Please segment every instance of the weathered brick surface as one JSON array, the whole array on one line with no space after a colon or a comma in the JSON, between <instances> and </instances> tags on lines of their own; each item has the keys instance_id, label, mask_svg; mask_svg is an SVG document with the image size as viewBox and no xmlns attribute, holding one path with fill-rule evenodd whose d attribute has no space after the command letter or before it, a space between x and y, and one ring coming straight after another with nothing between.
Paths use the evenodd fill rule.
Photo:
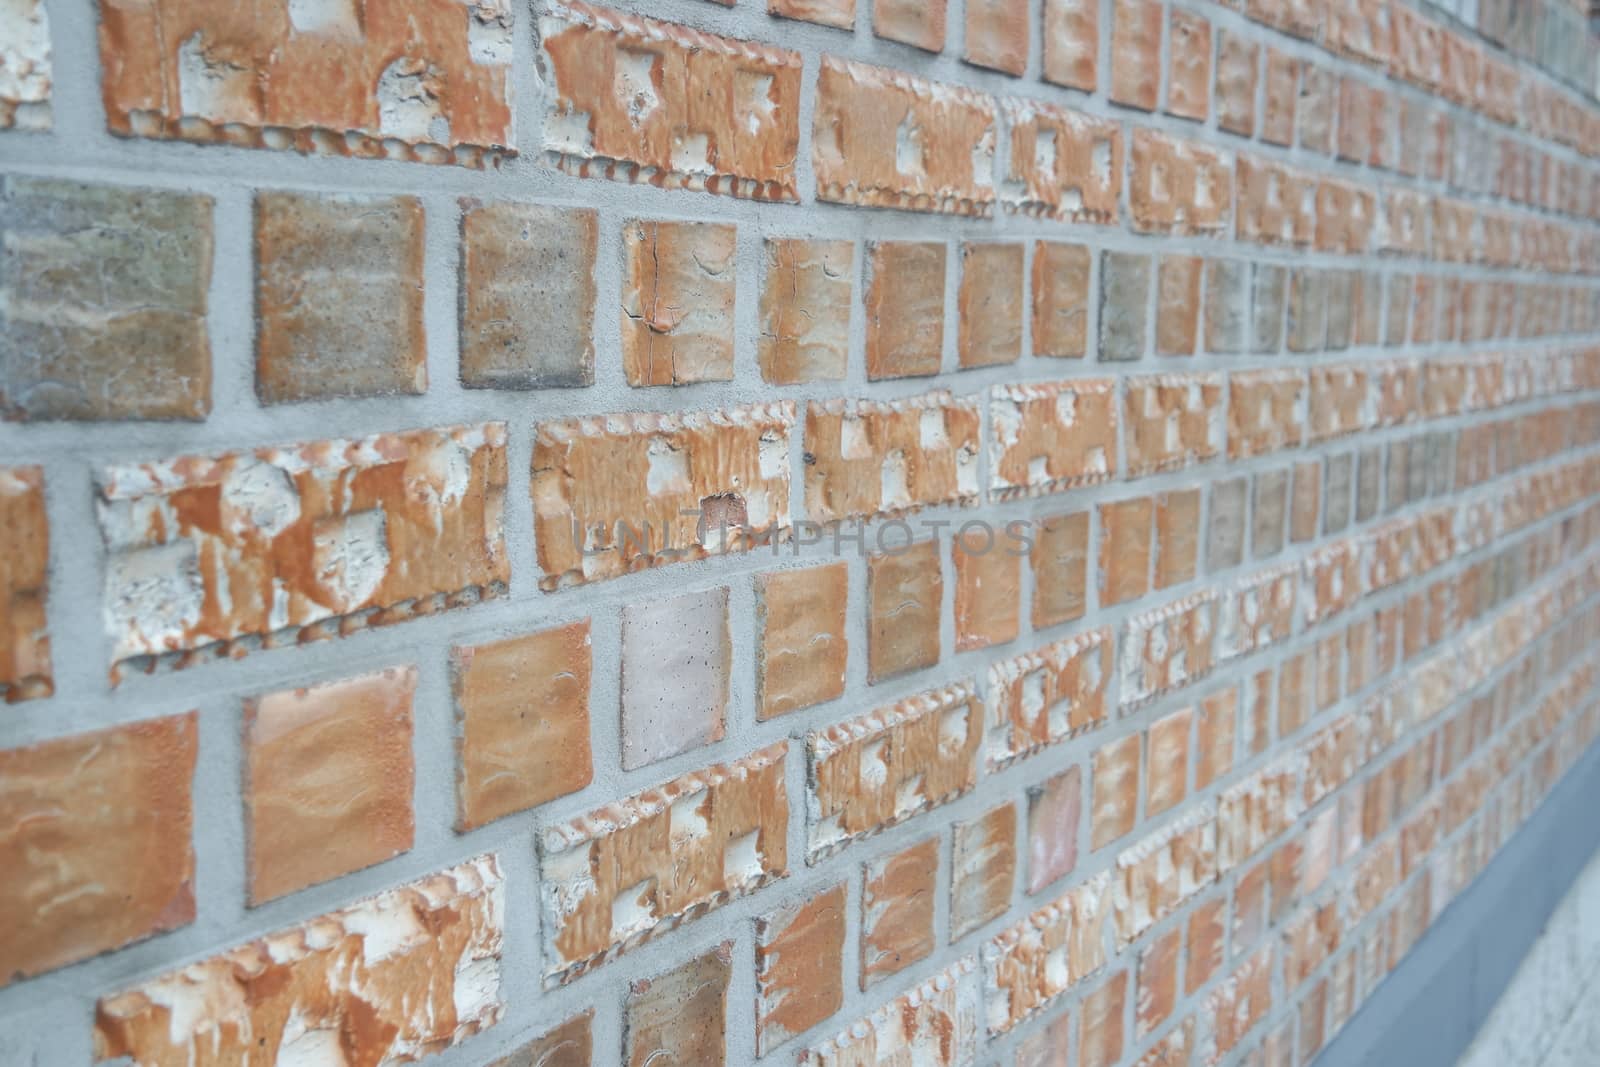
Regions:
<instances>
[{"instance_id":1,"label":"weathered brick surface","mask_svg":"<svg viewBox=\"0 0 1600 1067\"><path fill-rule=\"evenodd\" d=\"M1600 602L1600 119L1573 14L1551 3L1431 9L1372 0L1243 0L1229 9L1138 0L876 0L470 3L315 0L237 11L191 0L106 0L97 51L78 20L16 0L0 28L0 373L1 687L16 722L0 779L0 865L22 917L0 953L0 1045L44 1064L123 1055L137 1062L399 1062L428 1057L520 1067L636 1063L1150 1067L1310 1063L1600 736L1591 640ZM90 144L60 102L98 83L114 138Z\"/></svg>"}]
</instances>

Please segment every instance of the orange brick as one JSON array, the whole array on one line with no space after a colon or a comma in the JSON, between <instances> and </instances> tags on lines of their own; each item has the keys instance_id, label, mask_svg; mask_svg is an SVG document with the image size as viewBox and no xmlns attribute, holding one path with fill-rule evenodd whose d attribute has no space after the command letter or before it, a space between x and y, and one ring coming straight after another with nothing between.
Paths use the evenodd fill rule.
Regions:
<instances>
[{"instance_id":1,"label":"orange brick","mask_svg":"<svg viewBox=\"0 0 1600 1067\"><path fill-rule=\"evenodd\" d=\"M1043 79L1049 82L1089 92L1095 91L1097 81L1099 5L1089 0L1045 0L1043 34Z\"/></svg>"},{"instance_id":2,"label":"orange brick","mask_svg":"<svg viewBox=\"0 0 1600 1067\"><path fill-rule=\"evenodd\" d=\"M1148 774L1145 813L1147 818L1162 813L1181 803L1187 793L1188 765L1194 714L1192 708L1184 708L1163 717L1151 725L1149 732Z\"/></svg>"},{"instance_id":3,"label":"orange brick","mask_svg":"<svg viewBox=\"0 0 1600 1067\"><path fill-rule=\"evenodd\" d=\"M1233 195L1233 176L1229 158L1198 143L1168 137L1155 130L1137 128L1132 137L1129 203L1134 228L1144 233L1217 234L1226 232Z\"/></svg>"},{"instance_id":4,"label":"orange brick","mask_svg":"<svg viewBox=\"0 0 1600 1067\"><path fill-rule=\"evenodd\" d=\"M945 42L947 7L946 0L930 0L926 3L915 0L885 0L874 3L874 31L879 37L907 44L931 52L941 52Z\"/></svg>"},{"instance_id":5,"label":"orange brick","mask_svg":"<svg viewBox=\"0 0 1600 1067\"><path fill-rule=\"evenodd\" d=\"M0 848L0 891L18 909L0 946L0 985L55 969L193 922L195 916L192 783L198 745L197 716L187 713L0 751L0 818L8 829Z\"/></svg>"},{"instance_id":6,"label":"orange brick","mask_svg":"<svg viewBox=\"0 0 1600 1067\"><path fill-rule=\"evenodd\" d=\"M1305 375L1299 371L1263 370L1230 375L1228 453L1230 459L1243 459L1301 445L1305 434L1307 388Z\"/></svg>"},{"instance_id":7,"label":"orange brick","mask_svg":"<svg viewBox=\"0 0 1600 1067\"><path fill-rule=\"evenodd\" d=\"M845 939L846 886L842 883L761 917L756 920L757 1055L762 1055L834 1014L843 1004L842 962Z\"/></svg>"},{"instance_id":8,"label":"orange brick","mask_svg":"<svg viewBox=\"0 0 1600 1067\"><path fill-rule=\"evenodd\" d=\"M9 703L50 696L53 691L49 636L46 627L46 604L48 596L49 523L45 508L43 471L37 467L0 467L0 539L9 547L0 563L0 695Z\"/></svg>"},{"instance_id":9,"label":"orange brick","mask_svg":"<svg viewBox=\"0 0 1600 1067\"><path fill-rule=\"evenodd\" d=\"M1299 62L1294 57L1270 47L1266 48L1265 69L1265 99L1260 134L1263 141L1289 147L1294 141L1296 103L1299 93Z\"/></svg>"},{"instance_id":10,"label":"orange brick","mask_svg":"<svg viewBox=\"0 0 1600 1067\"><path fill-rule=\"evenodd\" d=\"M1002 499L1028 495L1046 494L1107 480L1116 472L1117 423L1114 382L1108 379L996 386L991 390L990 415L993 444L990 493Z\"/></svg>"},{"instance_id":11,"label":"orange brick","mask_svg":"<svg viewBox=\"0 0 1600 1067\"><path fill-rule=\"evenodd\" d=\"M992 977L987 994L986 1012L991 1033L1004 1033L1039 1011L1105 965L1104 935L1109 903L1109 875L1102 873L1066 891L1052 902L1021 919L993 940L987 950L986 968Z\"/></svg>"},{"instance_id":12,"label":"orange brick","mask_svg":"<svg viewBox=\"0 0 1600 1067\"><path fill-rule=\"evenodd\" d=\"M760 310L761 322L758 355L763 381L781 385L842 380L847 370L854 247L849 241L769 238L764 243L764 276Z\"/></svg>"},{"instance_id":13,"label":"orange brick","mask_svg":"<svg viewBox=\"0 0 1600 1067\"><path fill-rule=\"evenodd\" d=\"M1126 999L1128 971L1119 972L1084 997L1079 1045L1078 1062L1082 1067L1113 1067L1122 1057L1124 1034L1123 1024Z\"/></svg>"},{"instance_id":14,"label":"orange brick","mask_svg":"<svg viewBox=\"0 0 1600 1067\"><path fill-rule=\"evenodd\" d=\"M868 559L868 680L873 683L936 664L940 657L940 622L943 588L937 541L918 542L903 550L874 555Z\"/></svg>"},{"instance_id":15,"label":"orange brick","mask_svg":"<svg viewBox=\"0 0 1600 1067\"><path fill-rule=\"evenodd\" d=\"M1260 45L1225 30L1220 32L1219 56L1217 61L1216 92L1219 129L1249 138L1254 134L1255 108Z\"/></svg>"},{"instance_id":16,"label":"orange brick","mask_svg":"<svg viewBox=\"0 0 1600 1067\"><path fill-rule=\"evenodd\" d=\"M834 401L810 403L807 409L805 487L807 517L817 522L905 513L926 505L974 502L978 491L978 414L976 400L955 400L945 391L890 401Z\"/></svg>"},{"instance_id":17,"label":"orange brick","mask_svg":"<svg viewBox=\"0 0 1600 1067\"><path fill-rule=\"evenodd\" d=\"M1004 100L1004 114L1009 128L1011 152L1006 159L1000 199L1008 212L1063 221L1109 223L1117 221L1124 149L1121 124L1036 100L1011 97Z\"/></svg>"},{"instance_id":18,"label":"orange brick","mask_svg":"<svg viewBox=\"0 0 1600 1067\"><path fill-rule=\"evenodd\" d=\"M768 0L768 13L777 16L814 22L823 25L849 30L854 28L855 20L856 0Z\"/></svg>"},{"instance_id":19,"label":"orange brick","mask_svg":"<svg viewBox=\"0 0 1600 1067\"><path fill-rule=\"evenodd\" d=\"M983 525L961 531L952 541L952 556L956 580L955 598L956 650L963 651L1001 644L1014 640L1019 632L1021 557L1014 545L1002 538L990 526Z\"/></svg>"},{"instance_id":20,"label":"orange brick","mask_svg":"<svg viewBox=\"0 0 1600 1067\"><path fill-rule=\"evenodd\" d=\"M1086 608L1089 513L1085 511L1043 517L1033 523L1031 531L1033 546L1029 562L1033 572L1032 624L1035 629L1042 629L1082 617Z\"/></svg>"},{"instance_id":21,"label":"orange brick","mask_svg":"<svg viewBox=\"0 0 1600 1067\"><path fill-rule=\"evenodd\" d=\"M850 1025L841 1032L800 1054L799 1067L848 1067L864 1063L915 1063L935 1067L959 1067L977 1056L978 1039L974 1006L977 995L975 959L967 957Z\"/></svg>"},{"instance_id":22,"label":"orange brick","mask_svg":"<svg viewBox=\"0 0 1600 1067\"><path fill-rule=\"evenodd\" d=\"M542 146L566 172L770 200L798 200L795 161L799 146L800 56L794 52L697 31L572 0L556 0L539 17L540 64L548 90Z\"/></svg>"},{"instance_id":23,"label":"orange brick","mask_svg":"<svg viewBox=\"0 0 1600 1067\"><path fill-rule=\"evenodd\" d=\"M1208 995L1202 1010L1212 1029L1216 1049L1219 1057L1237 1047L1254 1027L1270 1012L1272 1005L1271 989L1273 954L1271 945L1267 945L1248 958L1230 977Z\"/></svg>"},{"instance_id":24,"label":"orange brick","mask_svg":"<svg viewBox=\"0 0 1600 1067\"><path fill-rule=\"evenodd\" d=\"M1112 13L1110 100L1146 111L1155 111L1159 103L1160 61L1163 15L1162 5L1151 0L1115 0Z\"/></svg>"},{"instance_id":25,"label":"orange brick","mask_svg":"<svg viewBox=\"0 0 1600 1067\"><path fill-rule=\"evenodd\" d=\"M1236 236L1239 240L1274 245L1278 244L1304 246L1313 242L1316 224L1315 197L1316 182L1310 176L1277 163L1241 154L1236 162L1236 179L1238 203L1236 210Z\"/></svg>"},{"instance_id":26,"label":"orange brick","mask_svg":"<svg viewBox=\"0 0 1600 1067\"><path fill-rule=\"evenodd\" d=\"M1140 771L1140 735L1134 734L1095 750L1092 763L1092 792L1091 829L1092 847L1098 849L1131 832L1137 817Z\"/></svg>"},{"instance_id":27,"label":"orange brick","mask_svg":"<svg viewBox=\"0 0 1600 1067\"><path fill-rule=\"evenodd\" d=\"M1111 672L1112 641L1109 629L1102 628L1071 637L991 666L988 673L987 702L987 749L989 766L996 769L1084 731L1103 725L1107 720L1105 688Z\"/></svg>"},{"instance_id":28,"label":"orange brick","mask_svg":"<svg viewBox=\"0 0 1600 1067\"><path fill-rule=\"evenodd\" d=\"M943 243L893 242L868 243L865 306L867 318L866 360L868 377L872 380L937 374L941 367L944 338L944 293L947 250Z\"/></svg>"},{"instance_id":29,"label":"orange brick","mask_svg":"<svg viewBox=\"0 0 1600 1067\"><path fill-rule=\"evenodd\" d=\"M1195 489L1158 494L1155 498L1155 589L1164 589L1187 581L1195 577L1198 558L1201 490Z\"/></svg>"},{"instance_id":30,"label":"orange brick","mask_svg":"<svg viewBox=\"0 0 1600 1067\"><path fill-rule=\"evenodd\" d=\"M1166 110L1169 114L1204 122L1209 112L1212 53L1212 27L1209 20L1196 13L1174 8L1169 11L1169 62Z\"/></svg>"},{"instance_id":31,"label":"orange brick","mask_svg":"<svg viewBox=\"0 0 1600 1067\"><path fill-rule=\"evenodd\" d=\"M1031 340L1034 355L1062 358L1082 358L1086 355L1090 268L1090 252L1084 245L1039 241L1035 243L1032 278L1033 302Z\"/></svg>"},{"instance_id":32,"label":"orange brick","mask_svg":"<svg viewBox=\"0 0 1600 1067\"><path fill-rule=\"evenodd\" d=\"M867 864L862 898L861 953L861 989L866 989L931 954L935 946L934 906L941 840L935 836Z\"/></svg>"},{"instance_id":33,"label":"orange brick","mask_svg":"<svg viewBox=\"0 0 1600 1067\"><path fill-rule=\"evenodd\" d=\"M592 1008L519 1047L508 1056L493 1062L488 1067L586 1067L590 1067L593 1050L592 1026L594 1013Z\"/></svg>"},{"instance_id":34,"label":"orange brick","mask_svg":"<svg viewBox=\"0 0 1600 1067\"><path fill-rule=\"evenodd\" d=\"M969 63L1020 76L1026 68L1029 49L1028 0L970 0L966 5L965 58Z\"/></svg>"},{"instance_id":35,"label":"orange brick","mask_svg":"<svg viewBox=\"0 0 1600 1067\"><path fill-rule=\"evenodd\" d=\"M1177 994L1177 963L1183 942L1180 929L1174 928L1155 938L1140 952L1137 971L1136 1034L1142 1038L1159 1028L1172 1014Z\"/></svg>"},{"instance_id":36,"label":"orange brick","mask_svg":"<svg viewBox=\"0 0 1600 1067\"><path fill-rule=\"evenodd\" d=\"M732 970L733 943L727 940L703 955L694 958L663 974L630 982L624 1010L624 1056L627 1067L647 1067L658 1062L679 1063L721 1067L727 1062L725 1044L728 989Z\"/></svg>"},{"instance_id":37,"label":"orange brick","mask_svg":"<svg viewBox=\"0 0 1600 1067\"><path fill-rule=\"evenodd\" d=\"M1185 973L1185 993L1192 994L1209 980L1222 967L1226 933L1224 927L1227 901L1225 897L1217 897L1196 907L1189 917L1187 925L1187 951Z\"/></svg>"},{"instance_id":38,"label":"orange brick","mask_svg":"<svg viewBox=\"0 0 1600 1067\"><path fill-rule=\"evenodd\" d=\"M1140 497L1127 500L1102 504L1098 507L1101 532L1099 569L1101 577L1100 605L1108 606L1139 598L1149 591L1153 544L1154 502L1152 497Z\"/></svg>"},{"instance_id":39,"label":"orange brick","mask_svg":"<svg viewBox=\"0 0 1600 1067\"><path fill-rule=\"evenodd\" d=\"M822 566L766 573L757 578L757 610L761 634L757 662L757 719L765 720L838 698L844 691L848 649L846 626L848 569L842 561Z\"/></svg>"},{"instance_id":40,"label":"orange brick","mask_svg":"<svg viewBox=\"0 0 1600 1067\"><path fill-rule=\"evenodd\" d=\"M295 690L287 690L245 701L245 797L251 904L258 904L381 862L410 849L414 832L413 812L412 701L416 685L416 669L408 667Z\"/></svg>"},{"instance_id":41,"label":"orange brick","mask_svg":"<svg viewBox=\"0 0 1600 1067\"><path fill-rule=\"evenodd\" d=\"M961 276L958 301L958 357L961 368L981 367L1015 362L1020 358L1022 345L1024 246L1015 243L967 242L961 248Z\"/></svg>"},{"instance_id":42,"label":"orange brick","mask_svg":"<svg viewBox=\"0 0 1600 1067\"><path fill-rule=\"evenodd\" d=\"M975 821L954 823L951 886L951 940L956 941L1005 913L1010 905L1017 865L1016 848L1017 815L1015 805L1009 802L992 810Z\"/></svg>"},{"instance_id":43,"label":"orange brick","mask_svg":"<svg viewBox=\"0 0 1600 1067\"><path fill-rule=\"evenodd\" d=\"M1230 686L1205 698L1201 704L1197 730L1196 789L1203 789L1230 771L1233 764L1234 742L1238 713L1239 691L1237 686Z\"/></svg>"},{"instance_id":44,"label":"orange brick","mask_svg":"<svg viewBox=\"0 0 1600 1067\"><path fill-rule=\"evenodd\" d=\"M534 807L583 788L593 780L589 725L589 688L592 665L589 622L585 620L554 629L482 645L454 648L451 657L452 688L458 721L457 828L473 829L509 814Z\"/></svg>"},{"instance_id":45,"label":"orange brick","mask_svg":"<svg viewBox=\"0 0 1600 1067\"><path fill-rule=\"evenodd\" d=\"M1223 432L1221 405L1222 376L1199 374L1128 378L1124 408L1126 422L1127 472L1131 478L1179 468L1215 458L1221 451Z\"/></svg>"},{"instance_id":46,"label":"orange brick","mask_svg":"<svg viewBox=\"0 0 1600 1067\"><path fill-rule=\"evenodd\" d=\"M672 385L733 379L733 316L735 296L735 226L709 223L632 221L623 226L624 272L620 319L623 365L630 386Z\"/></svg>"},{"instance_id":47,"label":"orange brick","mask_svg":"<svg viewBox=\"0 0 1600 1067\"><path fill-rule=\"evenodd\" d=\"M1158 272L1156 341L1158 354L1166 356L1188 356L1194 354L1198 339L1202 261L1200 257L1164 255L1160 258Z\"/></svg>"}]
</instances>

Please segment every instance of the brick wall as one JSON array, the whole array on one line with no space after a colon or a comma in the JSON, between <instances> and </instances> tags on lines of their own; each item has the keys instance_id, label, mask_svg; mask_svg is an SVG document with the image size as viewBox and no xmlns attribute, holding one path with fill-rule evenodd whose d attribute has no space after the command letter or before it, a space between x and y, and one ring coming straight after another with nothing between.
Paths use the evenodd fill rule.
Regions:
<instances>
[{"instance_id":1,"label":"brick wall","mask_svg":"<svg viewBox=\"0 0 1600 1067\"><path fill-rule=\"evenodd\" d=\"M1600 112L1560 46L1542 51L1475 10L1421 10L1399 0L768 0L588 3L437 0L11 0L0 23L0 695L0 1060L7 1062L581 1064L1300 1065L1313 1059L1600 731Z\"/></svg>"}]
</instances>

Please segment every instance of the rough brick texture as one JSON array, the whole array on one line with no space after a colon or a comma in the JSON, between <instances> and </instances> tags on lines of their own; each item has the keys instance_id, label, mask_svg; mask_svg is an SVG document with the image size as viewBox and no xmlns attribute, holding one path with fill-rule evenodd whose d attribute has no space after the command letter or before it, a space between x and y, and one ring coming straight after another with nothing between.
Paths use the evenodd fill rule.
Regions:
<instances>
[{"instance_id":1,"label":"rough brick texture","mask_svg":"<svg viewBox=\"0 0 1600 1067\"><path fill-rule=\"evenodd\" d=\"M0 1061L192 1063L903 1067L1302 1067L1331 1044L1600 733L1600 102L1600 49L1571 4L1386 0L682 0L273 0L0 0L0 902Z\"/></svg>"}]
</instances>

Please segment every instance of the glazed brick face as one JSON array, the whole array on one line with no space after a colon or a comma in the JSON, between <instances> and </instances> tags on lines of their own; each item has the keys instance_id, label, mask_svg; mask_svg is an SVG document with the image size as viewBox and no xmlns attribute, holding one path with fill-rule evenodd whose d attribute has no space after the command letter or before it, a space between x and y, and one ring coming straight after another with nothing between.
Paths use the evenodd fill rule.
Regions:
<instances>
[{"instance_id":1,"label":"glazed brick face","mask_svg":"<svg viewBox=\"0 0 1600 1067\"><path fill-rule=\"evenodd\" d=\"M0 950L0 1046L27 1062L283 1062L866 1067L1297 1067L1318 1057L1600 737L1593 636L1600 611L1600 121L1591 38L1554 2L1450 8L1372 0L1248 0L1222 7L1150 0L717 0L711 3L300 0L238 11L201 0L105 0L90 23L12 0L0 39L0 587L0 879L19 918ZM69 108L98 85L110 137Z\"/></svg>"}]
</instances>

